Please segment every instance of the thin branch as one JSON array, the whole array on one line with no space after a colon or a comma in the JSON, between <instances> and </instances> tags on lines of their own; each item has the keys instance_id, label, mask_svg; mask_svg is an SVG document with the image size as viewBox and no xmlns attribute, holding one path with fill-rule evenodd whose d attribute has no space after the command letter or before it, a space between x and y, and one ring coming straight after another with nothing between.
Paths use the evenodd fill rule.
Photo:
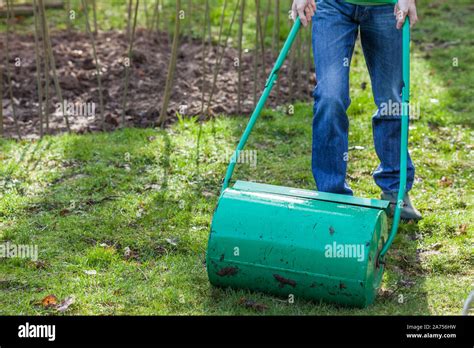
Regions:
<instances>
[{"instance_id":1,"label":"thin branch","mask_svg":"<svg viewBox=\"0 0 474 348\"><path fill-rule=\"evenodd\" d=\"M131 23L130 18L131 20L132 4L132 0L129 0L128 5L127 13L127 17L129 20L127 21L127 25L126 30L127 40L131 39L130 38Z\"/></svg>"},{"instance_id":2,"label":"thin branch","mask_svg":"<svg viewBox=\"0 0 474 348\"><path fill-rule=\"evenodd\" d=\"M238 69L238 85L237 98L238 96L237 105L237 111L240 115L241 109L241 97L242 83L241 79L242 69L242 51L243 29L244 20L245 4L245 0L241 0L240 14L239 19L238 44L238 64L239 62Z\"/></svg>"},{"instance_id":3,"label":"thin branch","mask_svg":"<svg viewBox=\"0 0 474 348\"><path fill-rule=\"evenodd\" d=\"M10 19L12 18L13 14L11 5L10 0L6 1L8 11L6 23L6 38L5 49L6 67L8 87L10 99L11 101L12 111L14 123L18 138L21 140L22 139L20 129L18 122L16 111L15 99L13 95L13 89L11 76L10 65L9 37L10 27Z\"/></svg>"},{"instance_id":4,"label":"thin branch","mask_svg":"<svg viewBox=\"0 0 474 348\"><path fill-rule=\"evenodd\" d=\"M176 67L177 57L179 44L180 30L180 20L181 0L176 0L176 6L175 23L173 40L172 49L170 60L168 68L168 73L162 105L160 116L158 122L161 127L163 127L165 123L167 116L167 110L171 94L171 90L173 85L173 79Z\"/></svg>"},{"instance_id":5,"label":"thin branch","mask_svg":"<svg viewBox=\"0 0 474 348\"><path fill-rule=\"evenodd\" d=\"M36 72L37 78L38 100L38 109L39 123L40 137L43 137L43 90L41 80L41 59L39 47L39 38L40 30L38 16L37 1L33 0L34 22L35 28L34 32L35 42Z\"/></svg>"},{"instance_id":6,"label":"thin branch","mask_svg":"<svg viewBox=\"0 0 474 348\"><path fill-rule=\"evenodd\" d=\"M0 137L3 137L4 135L4 125L3 106L3 68L1 64L0 66Z\"/></svg>"},{"instance_id":7,"label":"thin branch","mask_svg":"<svg viewBox=\"0 0 474 348\"><path fill-rule=\"evenodd\" d=\"M272 59L275 60L277 55L280 48L280 0L276 0L275 7L275 21L273 29L273 34L272 55ZM278 98L280 94L280 81L281 80L277 79L276 91L277 97Z\"/></svg>"},{"instance_id":8,"label":"thin branch","mask_svg":"<svg viewBox=\"0 0 474 348\"><path fill-rule=\"evenodd\" d=\"M44 65L43 65L45 80L45 86L44 90L45 96L44 110L44 114L46 130L46 134L49 134L50 106L50 67L47 42L45 38L46 36L46 28L44 16L43 12L41 9L40 3L38 3L39 23L41 29L41 33L43 40L43 45Z\"/></svg>"},{"instance_id":9,"label":"thin branch","mask_svg":"<svg viewBox=\"0 0 474 348\"><path fill-rule=\"evenodd\" d=\"M98 31L97 15L97 11L96 4L97 6L96 0L92 0L93 13L94 31L94 35L97 35Z\"/></svg>"},{"instance_id":10,"label":"thin branch","mask_svg":"<svg viewBox=\"0 0 474 348\"><path fill-rule=\"evenodd\" d=\"M47 21L45 9L44 2L43 0L39 0L40 10L42 14L43 22L43 34L44 34L43 38L46 43L47 47L47 53L49 57L49 61L53 74L53 79L56 91L57 96L61 105L62 114L65 121L68 132L71 132L68 116L65 110L64 105L64 100L62 94L61 88L59 82L54 55L53 53L51 39L50 40L49 27Z\"/></svg>"},{"instance_id":11,"label":"thin branch","mask_svg":"<svg viewBox=\"0 0 474 348\"><path fill-rule=\"evenodd\" d=\"M264 15L264 22L261 34L262 54L262 69L264 74L266 74L266 70L265 49L265 40L269 15L271 8L271 1L273 0L267 0L267 6Z\"/></svg>"},{"instance_id":12,"label":"thin branch","mask_svg":"<svg viewBox=\"0 0 474 348\"><path fill-rule=\"evenodd\" d=\"M159 29L160 12L159 9L159 0L155 0L154 6L153 9L153 13L152 17L151 26L149 30L150 32L150 36L154 31L158 31Z\"/></svg>"},{"instance_id":13,"label":"thin branch","mask_svg":"<svg viewBox=\"0 0 474 348\"><path fill-rule=\"evenodd\" d=\"M220 70L221 63L223 59L228 43L232 30L233 24L235 20L236 13L240 6L240 0L238 0L235 9L234 9L231 21L227 35L223 45L221 45L221 53L219 57L215 66L214 74L213 78L213 82L210 93L207 106L207 114L209 114L212 101L213 97L216 87L218 74Z\"/></svg>"},{"instance_id":14,"label":"thin branch","mask_svg":"<svg viewBox=\"0 0 474 348\"><path fill-rule=\"evenodd\" d=\"M253 99L254 107L256 107L257 101L257 96L258 74L258 62L259 40L259 26L258 24L256 25L255 38L255 43L253 55L253 64L254 62L253 71ZM259 0L255 0L256 8L256 23L260 22L259 21L260 12L259 10L260 6L259 5Z\"/></svg>"},{"instance_id":15,"label":"thin branch","mask_svg":"<svg viewBox=\"0 0 474 348\"><path fill-rule=\"evenodd\" d=\"M101 78L101 71L99 61L97 55L96 46L94 36L91 30L89 21L87 5L85 0L82 0L84 11L85 18L86 30L90 38L92 44L94 60L95 60L97 78L99 93L99 102L100 108L101 126L104 131L105 129L105 124L104 107L102 87Z\"/></svg>"},{"instance_id":16,"label":"thin branch","mask_svg":"<svg viewBox=\"0 0 474 348\"><path fill-rule=\"evenodd\" d=\"M66 0L66 4L67 18L67 30L68 34L71 34L72 28L72 24L70 16L71 8L71 0ZM34 2L37 0L33 0Z\"/></svg>"},{"instance_id":17,"label":"thin branch","mask_svg":"<svg viewBox=\"0 0 474 348\"><path fill-rule=\"evenodd\" d=\"M205 13L203 26L202 41L202 77L201 100L201 106L200 115L202 115L204 111L205 99L205 92L206 72L206 62L207 52L208 54L206 47L206 34L207 26L208 26L210 22L210 18L209 17L210 13L209 0L206 0L205 7Z\"/></svg>"},{"instance_id":18,"label":"thin branch","mask_svg":"<svg viewBox=\"0 0 474 348\"><path fill-rule=\"evenodd\" d=\"M132 63L132 54L135 36L136 27L137 21L137 16L139 5L139 0L136 1L132 30L131 37L129 42L128 57L128 64L125 64L125 74L124 85L123 100L122 107L121 124L123 128L125 125L125 114L127 103L127 97L129 82L129 76L130 66Z\"/></svg>"},{"instance_id":19,"label":"thin branch","mask_svg":"<svg viewBox=\"0 0 474 348\"><path fill-rule=\"evenodd\" d=\"M147 0L143 0L144 9L145 17L145 26L148 30L150 23L149 25L150 20L148 11L148 7Z\"/></svg>"}]
</instances>

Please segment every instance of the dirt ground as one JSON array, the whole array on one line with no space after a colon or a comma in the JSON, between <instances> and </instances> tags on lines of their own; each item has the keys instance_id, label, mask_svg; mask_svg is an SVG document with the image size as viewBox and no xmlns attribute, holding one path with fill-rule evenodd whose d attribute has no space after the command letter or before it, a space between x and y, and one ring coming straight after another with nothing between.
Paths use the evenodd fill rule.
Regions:
<instances>
[{"instance_id":1,"label":"dirt ground","mask_svg":"<svg viewBox=\"0 0 474 348\"><path fill-rule=\"evenodd\" d=\"M171 47L167 33L151 33L138 29L133 54L126 112L126 121L128 126L146 127L156 125L160 111ZM82 133L100 130L99 96L95 63L93 58L91 42L85 33L74 32L70 34L64 31L52 33L52 42L61 89L65 100L75 105L95 102L95 115L70 115L71 130ZM14 103L23 138L36 138L39 133L38 98L34 39L34 35L10 35L10 68L12 75ZM96 43L102 74L106 128L111 130L119 126L122 108L125 69L123 60L127 51L127 40L121 32L105 32L97 34ZM177 111L189 116L200 114L203 82L202 53L202 41L183 37L180 43L178 62L168 112L170 123L174 119ZM237 107L238 71L234 64L238 50L228 47L222 62L210 114L235 115L239 113ZM293 63L287 61L280 76L280 92L274 90L267 105L273 106L282 105L296 98L310 100L312 87L315 81L314 75L298 68L300 75L290 79ZM244 51L242 66L242 103L240 114L251 114L254 105L253 58L252 51ZM16 137L10 97L8 91L4 56L3 58L3 100L5 133L6 137ZM51 80L50 91L52 96L49 125L51 135L66 131L66 126L62 114L57 108L58 100ZM204 87L206 102L211 88L218 47L214 46L207 51ZM257 90L259 96L274 60L270 52L265 52L266 72L262 70L262 58L259 57L259 78ZM305 81L306 85L300 85L291 92L289 86L295 79ZM0 51L5 53L5 33L0 36Z\"/></svg>"}]
</instances>

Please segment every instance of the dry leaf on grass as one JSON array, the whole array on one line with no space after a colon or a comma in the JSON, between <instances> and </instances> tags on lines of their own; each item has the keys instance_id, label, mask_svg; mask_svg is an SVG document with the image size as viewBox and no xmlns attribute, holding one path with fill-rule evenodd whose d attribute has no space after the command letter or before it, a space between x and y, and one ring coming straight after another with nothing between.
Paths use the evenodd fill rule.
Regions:
<instances>
[{"instance_id":1,"label":"dry leaf on grass","mask_svg":"<svg viewBox=\"0 0 474 348\"><path fill-rule=\"evenodd\" d=\"M465 235L467 232L468 224L461 224L458 229L457 235Z\"/></svg>"},{"instance_id":2,"label":"dry leaf on grass","mask_svg":"<svg viewBox=\"0 0 474 348\"><path fill-rule=\"evenodd\" d=\"M138 260L138 253L135 251L131 249L128 246L124 248L124 257L126 260L130 260L133 259Z\"/></svg>"},{"instance_id":3,"label":"dry leaf on grass","mask_svg":"<svg viewBox=\"0 0 474 348\"><path fill-rule=\"evenodd\" d=\"M58 301L57 297L55 295L49 294L51 295L48 295L44 298L41 301L41 305L45 308L51 308L57 305Z\"/></svg>"},{"instance_id":4,"label":"dry leaf on grass","mask_svg":"<svg viewBox=\"0 0 474 348\"><path fill-rule=\"evenodd\" d=\"M442 186L447 187L451 187L453 185L453 181L450 179L444 176L440 179L439 184Z\"/></svg>"},{"instance_id":5,"label":"dry leaf on grass","mask_svg":"<svg viewBox=\"0 0 474 348\"><path fill-rule=\"evenodd\" d=\"M169 244L173 246L177 246L178 244L178 238L174 237L172 238L166 238L165 241L169 243Z\"/></svg>"},{"instance_id":6,"label":"dry leaf on grass","mask_svg":"<svg viewBox=\"0 0 474 348\"><path fill-rule=\"evenodd\" d=\"M257 302L251 299L248 299L243 297L239 300L239 304L244 307L247 308L252 309L259 312L263 312L268 309L268 306L264 304L260 303Z\"/></svg>"},{"instance_id":7,"label":"dry leaf on grass","mask_svg":"<svg viewBox=\"0 0 474 348\"><path fill-rule=\"evenodd\" d=\"M58 299L55 295L51 294L44 297L41 301L41 306L46 309L53 309L53 308L60 312L65 312L75 300L73 296L69 296L59 303L58 304Z\"/></svg>"}]
</instances>

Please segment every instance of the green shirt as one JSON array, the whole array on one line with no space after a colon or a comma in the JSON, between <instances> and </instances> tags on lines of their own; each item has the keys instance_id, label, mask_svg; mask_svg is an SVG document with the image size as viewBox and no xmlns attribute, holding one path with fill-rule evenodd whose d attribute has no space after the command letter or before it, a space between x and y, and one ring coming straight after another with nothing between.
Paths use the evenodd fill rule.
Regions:
<instances>
[{"instance_id":1,"label":"green shirt","mask_svg":"<svg viewBox=\"0 0 474 348\"><path fill-rule=\"evenodd\" d=\"M345 1L356 5L375 5L392 4L396 4L397 2L397 0L347 0Z\"/></svg>"}]
</instances>

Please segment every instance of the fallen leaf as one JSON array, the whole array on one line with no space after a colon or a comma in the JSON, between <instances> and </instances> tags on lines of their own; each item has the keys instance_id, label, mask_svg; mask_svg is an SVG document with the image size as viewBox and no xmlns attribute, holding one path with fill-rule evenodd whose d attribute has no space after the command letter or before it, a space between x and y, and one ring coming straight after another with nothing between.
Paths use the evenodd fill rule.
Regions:
<instances>
[{"instance_id":1,"label":"fallen leaf","mask_svg":"<svg viewBox=\"0 0 474 348\"><path fill-rule=\"evenodd\" d=\"M380 288L378 291L378 295L383 298L385 299L389 299L396 293L391 289Z\"/></svg>"},{"instance_id":2,"label":"fallen leaf","mask_svg":"<svg viewBox=\"0 0 474 348\"><path fill-rule=\"evenodd\" d=\"M56 296L51 294L42 299L41 304L44 308L50 308L56 306L58 301Z\"/></svg>"},{"instance_id":3,"label":"fallen leaf","mask_svg":"<svg viewBox=\"0 0 474 348\"><path fill-rule=\"evenodd\" d=\"M70 305L74 303L75 300L73 296L70 296L65 299L56 307L57 311L61 312L65 312L69 307Z\"/></svg>"},{"instance_id":4,"label":"fallen leaf","mask_svg":"<svg viewBox=\"0 0 474 348\"><path fill-rule=\"evenodd\" d=\"M59 214L61 215L59 216L65 216L69 214L70 214L70 210L68 209L62 209Z\"/></svg>"},{"instance_id":5,"label":"fallen leaf","mask_svg":"<svg viewBox=\"0 0 474 348\"><path fill-rule=\"evenodd\" d=\"M138 253L131 249L128 246L124 248L124 258L127 260L134 259L138 259Z\"/></svg>"},{"instance_id":6,"label":"fallen leaf","mask_svg":"<svg viewBox=\"0 0 474 348\"><path fill-rule=\"evenodd\" d=\"M161 189L161 185L159 184L148 184L144 186L144 189L147 190L159 190Z\"/></svg>"},{"instance_id":7,"label":"fallen leaf","mask_svg":"<svg viewBox=\"0 0 474 348\"><path fill-rule=\"evenodd\" d=\"M433 255L437 255L441 254L441 252L436 250L417 250L417 259L424 259L428 257Z\"/></svg>"},{"instance_id":8,"label":"fallen leaf","mask_svg":"<svg viewBox=\"0 0 474 348\"><path fill-rule=\"evenodd\" d=\"M440 179L439 183L441 186L448 187L452 186L453 182L452 180L444 176Z\"/></svg>"},{"instance_id":9,"label":"fallen leaf","mask_svg":"<svg viewBox=\"0 0 474 348\"><path fill-rule=\"evenodd\" d=\"M165 239L167 243L168 242L170 245L174 246L177 246L178 240L178 239L174 237L172 238L167 238Z\"/></svg>"},{"instance_id":10,"label":"fallen leaf","mask_svg":"<svg viewBox=\"0 0 474 348\"><path fill-rule=\"evenodd\" d=\"M458 229L458 231L457 235L465 235L467 232L468 224L461 224Z\"/></svg>"},{"instance_id":11,"label":"fallen leaf","mask_svg":"<svg viewBox=\"0 0 474 348\"><path fill-rule=\"evenodd\" d=\"M256 302L256 301L242 297L239 301L239 304L244 307L247 308L249 308L259 312L262 312L268 309L268 306L264 304Z\"/></svg>"},{"instance_id":12,"label":"fallen leaf","mask_svg":"<svg viewBox=\"0 0 474 348\"><path fill-rule=\"evenodd\" d=\"M411 287L416 284L416 282L412 280L408 279L401 279L400 282L401 285L405 287Z\"/></svg>"},{"instance_id":13,"label":"fallen leaf","mask_svg":"<svg viewBox=\"0 0 474 348\"><path fill-rule=\"evenodd\" d=\"M38 260L34 262L35 267L38 269L42 269L46 268L46 262L41 260Z\"/></svg>"}]
</instances>

